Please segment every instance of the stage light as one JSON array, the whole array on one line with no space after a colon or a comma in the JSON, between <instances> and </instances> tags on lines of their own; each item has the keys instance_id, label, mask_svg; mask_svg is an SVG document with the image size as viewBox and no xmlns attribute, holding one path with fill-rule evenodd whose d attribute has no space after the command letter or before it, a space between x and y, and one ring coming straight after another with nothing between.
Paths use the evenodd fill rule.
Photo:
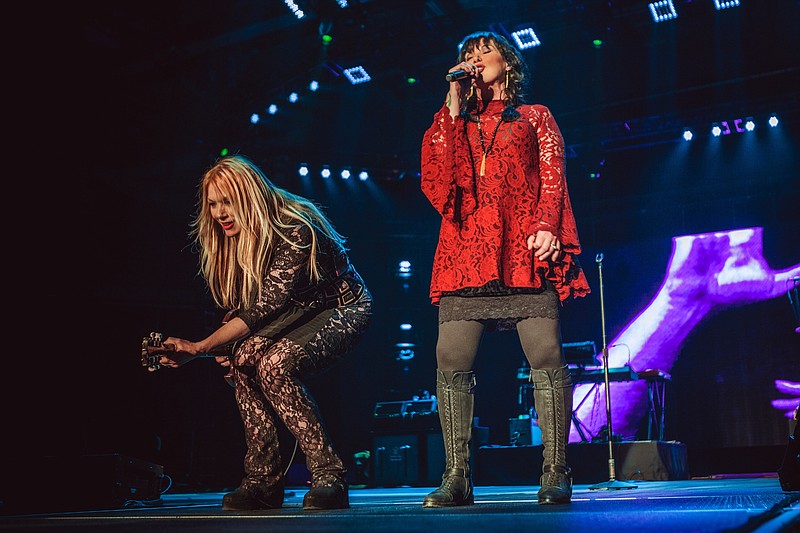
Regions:
<instances>
[{"instance_id":1,"label":"stage light","mask_svg":"<svg viewBox=\"0 0 800 533\"><path fill-rule=\"evenodd\" d=\"M317 91L319 87L319 83L315 80L314 80L309 83L309 88L312 92L316 92Z\"/></svg>"},{"instance_id":2,"label":"stage light","mask_svg":"<svg viewBox=\"0 0 800 533\"><path fill-rule=\"evenodd\" d=\"M291 92L288 98L288 99L290 103L295 103L297 102L299 97L297 93L295 92Z\"/></svg>"},{"instance_id":3,"label":"stage light","mask_svg":"<svg viewBox=\"0 0 800 533\"><path fill-rule=\"evenodd\" d=\"M413 84L417 83L417 79L414 77L410 77L409 75L406 80L409 85L413 85Z\"/></svg>"},{"instance_id":4,"label":"stage light","mask_svg":"<svg viewBox=\"0 0 800 533\"><path fill-rule=\"evenodd\" d=\"M278 109L277 105L275 104L271 104L267 109L267 110L270 115L274 115L277 113Z\"/></svg>"},{"instance_id":5,"label":"stage light","mask_svg":"<svg viewBox=\"0 0 800 533\"><path fill-rule=\"evenodd\" d=\"M413 359L415 356L415 350L408 348L402 348L396 352L396 360L407 361Z\"/></svg>"},{"instance_id":6,"label":"stage light","mask_svg":"<svg viewBox=\"0 0 800 533\"><path fill-rule=\"evenodd\" d=\"M692 140L693 136L693 134L690 129L686 129L683 133L683 138L685 141L689 141Z\"/></svg>"},{"instance_id":7,"label":"stage light","mask_svg":"<svg viewBox=\"0 0 800 533\"><path fill-rule=\"evenodd\" d=\"M600 48L603 46L604 42L600 39L594 39L592 42L593 46L596 48Z\"/></svg>"},{"instance_id":8,"label":"stage light","mask_svg":"<svg viewBox=\"0 0 800 533\"><path fill-rule=\"evenodd\" d=\"M779 121L776 115L771 115L769 119L768 120L768 124L772 127L776 127L779 123Z\"/></svg>"},{"instance_id":9,"label":"stage light","mask_svg":"<svg viewBox=\"0 0 800 533\"><path fill-rule=\"evenodd\" d=\"M331 173L330 169L328 165L324 165L320 173L321 177L326 179L330 177Z\"/></svg>"},{"instance_id":10,"label":"stage light","mask_svg":"<svg viewBox=\"0 0 800 533\"><path fill-rule=\"evenodd\" d=\"M358 176L360 181L366 181L369 179L369 175L367 171L366 170L362 170L359 174Z\"/></svg>"},{"instance_id":11,"label":"stage light","mask_svg":"<svg viewBox=\"0 0 800 533\"><path fill-rule=\"evenodd\" d=\"M297 18L301 19L305 17L305 14L293 0L284 0L285 3L290 9Z\"/></svg>"},{"instance_id":12,"label":"stage light","mask_svg":"<svg viewBox=\"0 0 800 533\"><path fill-rule=\"evenodd\" d=\"M413 276L413 270L411 262L407 260L401 260L398 264L396 271L396 275L401 278L407 278Z\"/></svg>"},{"instance_id":13,"label":"stage light","mask_svg":"<svg viewBox=\"0 0 800 533\"><path fill-rule=\"evenodd\" d=\"M668 20L677 18L677 13L673 4L672 0L662 0L650 3L649 8L654 22L659 23Z\"/></svg>"},{"instance_id":14,"label":"stage light","mask_svg":"<svg viewBox=\"0 0 800 533\"><path fill-rule=\"evenodd\" d=\"M340 173L340 177L344 180L348 180L351 176L351 173L349 169L343 169Z\"/></svg>"},{"instance_id":15,"label":"stage light","mask_svg":"<svg viewBox=\"0 0 800 533\"><path fill-rule=\"evenodd\" d=\"M713 136L718 137L721 135L728 135L732 132L728 121L721 121L719 122L714 122L712 125L711 132Z\"/></svg>"},{"instance_id":16,"label":"stage light","mask_svg":"<svg viewBox=\"0 0 800 533\"><path fill-rule=\"evenodd\" d=\"M253 124L257 124L260 120L260 115L256 113L252 113L250 117L250 122Z\"/></svg>"},{"instance_id":17,"label":"stage light","mask_svg":"<svg viewBox=\"0 0 800 533\"><path fill-rule=\"evenodd\" d=\"M328 46L333 40L332 32L333 28L333 21L329 19L322 19L318 26L318 34L320 37L323 46Z\"/></svg>"},{"instance_id":18,"label":"stage light","mask_svg":"<svg viewBox=\"0 0 800 533\"><path fill-rule=\"evenodd\" d=\"M753 118L751 117L746 117L744 127L746 131L750 132L754 131L755 127L755 122Z\"/></svg>"},{"instance_id":19,"label":"stage light","mask_svg":"<svg viewBox=\"0 0 800 533\"><path fill-rule=\"evenodd\" d=\"M228 155L229 151L227 148L224 148L220 150L220 156L224 157Z\"/></svg>"},{"instance_id":20,"label":"stage light","mask_svg":"<svg viewBox=\"0 0 800 533\"><path fill-rule=\"evenodd\" d=\"M511 34L519 49L522 50L541 45L541 42L535 32L532 28L526 28L521 30L516 31Z\"/></svg>"},{"instance_id":21,"label":"stage light","mask_svg":"<svg viewBox=\"0 0 800 533\"><path fill-rule=\"evenodd\" d=\"M736 7L740 5L740 0L714 0L715 9L719 10L726 9L732 7Z\"/></svg>"},{"instance_id":22,"label":"stage light","mask_svg":"<svg viewBox=\"0 0 800 533\"><path fill-rule=\"evenodd\" d=\"M354 85L367 82L371 80L370 76L362 66L356 66L344 70L343 73L350 82L350 83Z\"/></svg>"},{"instance_id":23,"label":"stage light","mask_svg":"<svg viewBox=\"0 0 800 533\"><path fill-rule=\"evenodd\" d=\"M303 177L304 177L308 176L309 172L308 164L302 163L299 166L298 170L298 174Z\"/></svg>"},{"instance_id":24,"label":"stage light","mask_svg":"<svg viewBox=\"0 0 800 533\"><path fill-rule=\"evenodd\" d=\"M410 323L401 323L399 326L400 333L394 338L394 347L400 351L396 351L398 359L410 359L414 357L413 353L416 346L416 336ZM404 351L404 356L401 355L401 351Z\"/></svg>"},{"instance_id":25,"label":"stage light","mask_svg":"<svg viewBox=\"0 0 800 533\"><path fill-rule=\"evenodd\" d=\"M337 2L342 9L349 7L347 6L349 5L347 0L337 0Z\"/></svg>"}]
</instances>

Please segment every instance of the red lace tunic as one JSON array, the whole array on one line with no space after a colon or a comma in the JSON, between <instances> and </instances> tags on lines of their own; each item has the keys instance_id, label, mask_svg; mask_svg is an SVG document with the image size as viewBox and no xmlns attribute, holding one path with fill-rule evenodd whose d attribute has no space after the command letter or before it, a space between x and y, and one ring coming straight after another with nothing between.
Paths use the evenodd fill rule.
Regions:
<instances>
[{"instance_id":1,"label":"red lace tunic","mask_svg":"<svg viewBox=\"0 0 800 533\"><path fill-rule=\"evenodd\" d=\"M433 123L423 137L421 156L421 189L433 206L442 216L438 243L434 259L430 295L433 304L437 306L443 292L484 285L493 280L499 280L508 287L541 288L544 279L550 280L557 290L560 300L587 295L590 290L585 276L576 258L581 250L564 171L565 150L562 135L549 109L542 105L522 105L517 108L521 116L517 121L500 123L493 145L491 141L504 107L500 100L490 102L481 115L480 131L477 122L467 121L465 134L463 119L451 117L445 105L435 114ZM557 236L563 250L558 262L534 260L533 252L527 249L526 238L540 230L548 230ZM485 176L480 176L482 153L480 133L488 151L485 164Z\"/></svg>"}]
</instances>

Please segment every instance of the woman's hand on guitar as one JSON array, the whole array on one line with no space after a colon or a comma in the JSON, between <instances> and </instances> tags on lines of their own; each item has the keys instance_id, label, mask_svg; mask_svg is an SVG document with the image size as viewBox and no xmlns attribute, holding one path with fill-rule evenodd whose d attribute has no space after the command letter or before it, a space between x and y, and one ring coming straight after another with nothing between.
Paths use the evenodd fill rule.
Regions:
<instances>
[{"instance_id":1,"label":"woman's hand on guitar","mask_svg":"<svg viewBox=\"0 0 800 533\"><path fill-rule=\"evenodd\" d=\"M214 356L215 359L217 363L224 367L229 367L231 366L230 361L230 357L226 355L223 355L219 356Z\"/></svg>"},{"instance_id":2,"label":"woman's hand on guitar","mask_svg":"<svg viewBox=\"0 0 800 533\"><path fill-rule=\"evenodd\" d=\"M161 355L159 363L164 367L173 368L177 368L194 359L199 353L195 343L184 339L169 337L162 343L165 350Z\"/></svg>"}]
</instances>

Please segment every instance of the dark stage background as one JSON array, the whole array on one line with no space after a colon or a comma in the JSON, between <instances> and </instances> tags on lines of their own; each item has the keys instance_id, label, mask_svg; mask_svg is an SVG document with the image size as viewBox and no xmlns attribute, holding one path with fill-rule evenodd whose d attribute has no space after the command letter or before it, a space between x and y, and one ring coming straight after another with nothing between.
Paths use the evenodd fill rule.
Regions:
<instances>
[{"instance_id":1,"label":"dark stage background","mask_svg":"<svg viewBox=\"0 0 800 533\"><path fill-rule=\"evenodd\" d=\"M282 1L83 3L48 18L36 35L52 51L47 72L36 71L54 89L46 109L56 118L30 161L47 160L56 168L45 180L29 180L46 224L14 260L19 280L36 279L13 289L16 340L4 404L6 461L19 465L46 455L121 453L160 464L179 486L205 490L239 483L244 438L231 391L213 360L199 360L178 371L145 372L138 364L141 337L154 330L194 339L209 333L223 316L208 299L187 237L199 176L224 149L249 155L281 186L318 201L349 240L354 261L376 297L375 320L366 338L345 362L310 384L343 456L369 449L374 404L434 391L436 312L426 296L439 219L419 190L419 142L447 91L443 76L454 62L459 37L480 29L512 30L532 22L543 45L523 51L534 76L528 99L551 107L569 147L568 180L584 249L581 259L595 292L563 308L564 341L602 341L596 254L603 253L607 333L612 338L648 304L663 280L674 236L763 226L764 256L773 269L800 263L798 151L800 139L798 1L743 1L740 7L717 11L711 1L674 1L679 18L654 25L644 1L353 1L343 10L333 1L299 2L308 15L298 22ZM786 296L715 313L688 335L668 386L666 439L684 442L691 450L784 445L790 422L769 403L782 396L773 380L800 382L800 335L790 302ZM524 360L515 334L487 334L480 350L476 414L495 444L508 444L508 418L519 414L517 370ZM416 326L416 357L397 362L393 346L401 321ZM710 138L710 123L753 116L757 130ZM320 165L371 169L369 182L318 177ZM339 69L362 64L373 80L351 86ZM411 260L415 275L403 281L393 271L402 259ZM295 172L300 161L310 164L313 173L303 179ZM335 36L330 46L320 44L321 28ZM685 126L695 129L694 141L679 139ZM781 118L777 129L765 126L770 112ZM281 106L274 117L264 113L270 102ZM293 89L300 95L295 105L285 99ZM321 84L314 94L306 88L313 78ZM262 113L261 123L249 123L253 112ZM284 442L287 460L294 441Z\"/></svg>"}]
</instances>

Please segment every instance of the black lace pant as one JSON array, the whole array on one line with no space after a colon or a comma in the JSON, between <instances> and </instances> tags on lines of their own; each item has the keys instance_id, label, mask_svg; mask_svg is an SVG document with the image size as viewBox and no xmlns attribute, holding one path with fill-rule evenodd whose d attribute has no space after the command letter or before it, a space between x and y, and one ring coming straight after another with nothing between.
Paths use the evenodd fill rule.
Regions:
<instances>
[{"instance_id":1,"label":"black lace pant","mask_svg":"<svg viewBox=\"0 0 800 533\"><path fill-rule=\"evenodd\" d=\"M297 440L312 476L312 485L328 484L335 479L343 479L346 471L343 463L333 447L320 415L319 408L302 381L305 377L324 371L342 358L360 340L370 323L372 302L370 294L366 292L356 303L334 309L333 313L312 338L303 346L285 338L275 340L259 336L252 336L244 340L236 350L234 366L235 395L244 426L247 448L244 464L245 478L242 485L270 486L283 481L282 463L275 423L277 416Z\"/></svg>"}]
</instances>

